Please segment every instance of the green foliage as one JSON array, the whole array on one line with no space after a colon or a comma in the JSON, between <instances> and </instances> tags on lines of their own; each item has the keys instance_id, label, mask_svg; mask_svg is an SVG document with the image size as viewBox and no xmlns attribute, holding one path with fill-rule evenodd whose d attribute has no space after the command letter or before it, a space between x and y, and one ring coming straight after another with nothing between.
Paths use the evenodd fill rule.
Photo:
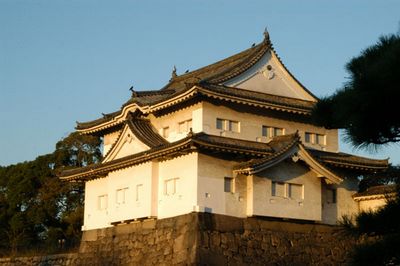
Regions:
<instances>
[{"instance_id":1,"label":"green foliage","mask_svg":"<svg viewBox=\"0 0 400 266\"><path fill-rule=\"evenodd\" d=\"M65 168L86 165L98 162L101 158L99 137L83 136L73 133L57 143L55 151L51 154L37 157L34 161L24 162L0 168L0 240L0 255L15 255L18 251L37 249L41 247L46 249L45 253L58 250L60 240L64 238L63 247L72 246L80 242L81 230L81 225L83 218L83 184L77 183L72 184L61 182L55 174Z\"/></svg>"},{"instance_id":2,"label":"green foliage","mask_svg":"<svg viewBox=\"0 0 400 266\"><path fill-rule=\"evenodd\" d=\"M359 245L355 247L352 264L355 265L399 265L400 261L400 195L398 192L396 198L387 199L387 204L377 211L362 212L354 219L344 218L341 224L347 231L347 232L359 237L364 240Z\"/></svg>"},{"instance_id":3,"label":"green foliage","mask_svg":"<svg viewBox=\"0 0 400 266\"><path fill-rule=\"evenodd\" d=\"M398 115L398 102L400 98L400 35L389 35L391 36L381 37L378 43L363 51L359 56L352 59L345 67L350 75L349 81L339 90L333 95L329 97L321 99L317 104L313 112L314 119L317 124L329 128L341 128L345 129L347 140L357 147L367 147L373 145L400 141L400 118Z\"/></svg>"},{"instance_id":4,"label":"green foliage","mask_svg":"<svg viewBox=\"0 0 400 266\"><path fill-rule=\"evenodd\" d=\"M356 247L352 263L354 265L366 266L367 265L400 265L400 234L394 234L388 236L384 238L380 241L372 241Z\"/></svg>"},{"instance_id":5,"label":"green foliage","mask_svg":"<svg viewBox=\"0 0 400 266\"><path fill-rule=\"evenodd\" d=\"M361 180L359 186L359 192L363 192L367 190L369 188L374 186L385 185L400 183L400 166L396 165L398 166L389 165L388 169L384 172L380 173L375 173L368 175L364 175Z\"/></svg>"},{"instance_id":6,"label":"green foliage","mask_svg":"<svg viewBox=\"0 0 400 266\"><path fill-rule=\"evenodd\" d=\"M53 155L54 155L54 162L56 168L61 167L80 167L95 163L97 163L101 155L100 146L101 142L100 138L88 135L84 135L74 132L67 137L60 141L56 145L56 150Z\"/></svg>"},{"instance_id":7,"label":"green foliage","mask_svg":"<svg viewBox=\"0 0 400 266\"><path fill-rule=\"evenodd\" d=\"M313 119L316 124L328 128L344 128L347 140L357 147L372 147L376 148L380 145L400 141L400 117L398 113L398 104L400 97L400 35L382 36L377 43L363 51L360 55L352 59L345 67L350 75L349 80L341 89L335 92L332 96L321 99L316 105L313 111ZM398 189L396 199L389 200L386 206L375 212L365 212L358 215L354 220L348 217L343 217L341 225L353 234L363 237L368 240L356 248L353 263L357 265L400 265L400 194ZM360 191L365 191L371 186L394 183L399 184L399 167L389 167L387 172L378 176L365 176L360 185Z\"/></svg>"}]
</instances>

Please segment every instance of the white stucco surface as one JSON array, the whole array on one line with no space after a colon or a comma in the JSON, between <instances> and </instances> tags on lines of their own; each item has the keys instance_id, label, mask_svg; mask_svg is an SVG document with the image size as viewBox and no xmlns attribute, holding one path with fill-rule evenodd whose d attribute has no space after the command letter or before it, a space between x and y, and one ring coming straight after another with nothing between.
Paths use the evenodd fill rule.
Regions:
<instances>
[{"instance_id":1,"label":"white stucco surface","mask_svg":"<svg viewBox=\"0 0 400 266\"><path fill-rule=\"evenodd\" d=\"M192 212L197 204L197 187L198 155L197 153L191 153L187 155L180 156L170 160L163 161L159 163L159 174L158 197L158 218L163 218L170 217ZM176 179L176 188L175 192L168 195L165 192L165 187L166 181Z\"/></svg>"},{"instance_id":2,"label":"white stucco surface","mask_svg":"<svg viewBox=\"0 0 400 266\"><path fill-rule=\"evenodd\" d=\"M112 172L105 178L96 179L86 182L85 193L85 209L84 226L85 230L100 228L111 226L111 223L138 218L148 217L152 217L152 188L153 184L152 175L152 163L149 162L135 166ZM100 209L98 200L101 195L107 195L107 207L104 209ZM117 202L117 190L125 190L124 198L122 202Z\"/></svg>"},{"instance_id":3,"label":"white stucco surface","mask_svg":"<svg viewBox=\"0 0 400 266\"><path fill-rule=\"evenodd\" d=\"M375 199L377 198L364 199L360 201L359 200L360 211L368 212L371 211L376 211L386 205L387 201L388 200L384 197Z\"/></svg>"},{"instance_id":4,"label":"white stucco surface","mask_svg":"<svg viewBox=\"0 0 400 266\"><path fill-rule=\"evenodd\" d=\"M201 211L223 214L227 214L233 216L242 217L246 217L246 176L233 177L232 168L235 162L220 159L205 155L199 154L198 183L198 189L197 193L199 209ZM226 177L233 178L234 183L232 192L224 192L224 178Z\"/></svg>"},{"instance_id":5,"label":"white stucco surface","mask_svg":"<svg viewBox=\"0 0 400 266\"><path fill-rule=\"evenodd\" d=\"M255 65L240 75L227 81L225 85L271 94L287 97L311 101L315 101L315 98L302 88L289 74L278 60L274 52L267 52Z\"/></svg>"},{"instance_id":6,"label":"white stucco surface","mask_svg":"<svg viewBox=\"0 0 400 266\"><path fill-rule=\"evenodd\" d=\"M247 199L252 200L253 210L250 215L268 216L273 217L301 219L318 221L322 221L321 204L321 181L314 173L305 167L295 163L284 161L268 169L257 175L252 177L253 186L252 191L248 194ZM303 197L299 199L292 198L288 195L284 196L272 196L272 181L283 183L299 185L303 186Z\"/></svg>"},{"instance_id":7,"label":"white stucco surface","mask_svg":"<svg viewBox=\"0 0 400 266\"><path fill-rule=\"evenodd\" d=\"M266 116L237 111L224 106L217 106L203 101L202 107L203 113L203 131L209 134L253 141L261 141L266 142L270 140L262 136L262 127L263 125L271 127L283 128L285 134L292 134L298 131L305 146L316 149L337 152L338 150L338 130L328 130L324 128L315 126L308 124ZM240 132L233 132L220 130L216 128L216 118L238 121L240 125ZM313 144L305 142L305 132L311 132L326 135L326 145Z\"/></svg>"}]
</instances>

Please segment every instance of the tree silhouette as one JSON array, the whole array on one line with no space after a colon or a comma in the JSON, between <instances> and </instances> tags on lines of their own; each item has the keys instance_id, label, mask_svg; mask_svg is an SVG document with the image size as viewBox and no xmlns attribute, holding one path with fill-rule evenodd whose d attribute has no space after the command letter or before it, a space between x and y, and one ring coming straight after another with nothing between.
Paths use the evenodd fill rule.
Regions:
<instances>
[{"instance_id":1,"label":"tree silhouette","mask_svg":"<svg viewBox=\"0 0 400 266\"><path fill-rule=\"evenodd\" d=\"M345 67L350 75L349 80L341 89L331 96L321 99L317 104L313 112L313 116L316 123L327 128L341 128L345 129L346 137L348 141L357 147L366 147L400 141L400 119L398 107L400 98L400 35L382 36L376 44L364 50L359 56L352 59Z\"/></svg>"},{"instance_id":2,"label":"tree silhouette","mask_svg":"<svg viewBox=\"0 0 400 266\"><path fill-rule=\"evenodd\" d=\"M32 161L19 163L5 167L0 167L0 240L0 254L10 254L14 255L20 250L44 248L46 252L56 251L59 240L63 239L64 246L69 246L79 243L81 234L81 228L83 217L83 200L84 188L82 183L67 183L61 182L57 175L62 169L87 165L98 162L101 157L100 147L101 141L99 137L83 136L76 133L72 133L57 143L54 153L41 156Z\"/></svg>"}]
</instances>

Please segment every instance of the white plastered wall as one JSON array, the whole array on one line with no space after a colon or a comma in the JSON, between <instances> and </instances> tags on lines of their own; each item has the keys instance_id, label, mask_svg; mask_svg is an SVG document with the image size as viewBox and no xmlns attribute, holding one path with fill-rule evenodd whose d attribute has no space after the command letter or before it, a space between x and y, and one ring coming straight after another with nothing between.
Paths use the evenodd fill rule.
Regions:
<instances>
[{"instance_id":1,"label":"white plastered wall","mask_svg":"<svg viewBox=\"0 0 400 266\"><path fill-rule=\"evenodd\" d=\"M154 127L159 131L160 135L162 135L162 129L169 126L169 136L170 137L166 138L169 142L173 142L181 139L186 137L188 132L179 133L179 122L186 121L192 119L192 131L196 133L202 131L202 103L199 103L192 105L176 111L157 117L153 115L149 115L150 120Z\"/></svg>"},{"instance_id":2,"label":"white plastered wall","mask_svg":"<svg viewBox=\"0 0 400 266\"><path fill-rule=\"evenodd\" d=\"M328 224L335 224L337 223L338 215L337 195L336 193L336 202L334 202L333 198L332 191L336 191L337 194L337 187L336 185L326 184L325 180L321 180L322 196L322 222Z\"/></svg>"},{"instance_id":3,"label":"white plastered wall","mask_svg":"<svg viewBox=\"0 0 400 266\"><path fill-rule=\"evenodd\" d=\"M247 181L245 176L233 176L232 170L233 166L237 162L224 160L201 154L199 154L198 188L197 194L198 200L198 211L204 212L202 211L240 217L246 217L246 191ZM224 177L229 177L234 178L233 192L224 192Z\"/></svg>"},{"instance_id":4,"label":"white plastered wall","mask_svg":"<svg viewBox=\"0 0 400 266\"><path fill-rule=\"evenodd\" d=\"M118 140L107 155L104 159L103 163L104 162L112 161L113 160L124 157L144 151L149 149L149 147L136 137L127 125L125 127Z\"/></svg>"},{"instance_id":5,"label":"white plastered wall","mask_svg":"<svg viewBox=\"0 0 400 266\"><path fill-rule=\"evenodd\" d=\"M352 196L357 192L358 188L358 184L359 182L357 178L353 177L348 177L339 185L337 187L337 220L340 221L344 215L345 216L351 217L355 215L359 212L359 208L358 203L354 200Z\"/></svg>"},{"instance_id":6,"label":"white plastered wall","mask_svg":"<svg viewBox=\"0 0 400 266\"><path fill-rule=\"evenodd\" d=\"M312 101L316 100L298 84L289 74L284 68L274 54L270 52L268 52L253 66L245 72L238 76L226 82L225 85L271 94L276 95L300 99ZM266 69L269 64L271 70Z\"/></svg>"},{"instance_id":7,"label":"white plastered wall","mask_svg":"<svg viewBox=\"0 0 400 266\"><path fill-rule=\"evenodd\" d=\"M152 161L109 173L108 177L93 180L86 182L85 193L85 205L84 230L108 227L114 222L121 222L121 221L154 216L152 212L152 205L154 200L153 189L157 182L152 179ZM99 209L99 204L98 200L100 195L107 195L107 207L104 209ZM117 190L124 190L124 197L123 201L118 202L117 197Z\"/></svg>"},{"instance_id":8,"label":"white plastered wall","mask_svg":"<svg viewBox=\"0 0 400 266\"><path fill-rule=\"evenodd\" d=\"M383 197L384 198L373 199L375 198L369 199L363 199L358 202L359 206L360 212L376 211L386 205L387 201L387 199Z\"/></svg>"},{"instance_id":9,"label":"white plastered wall","mask_svg":"<svg viewBox=\"0 0 400 266\"><path fill-rule=\"evenodd\" d=\"M256 175L250 177L253 184L253 189L248 192L247 201L252 201L252 207L253 211L247 215L255 215L308 220L321 221L321 185L320 178L307 168L297 163L284 161ZM303 186L303 199L298 200L287 197L272 196L272 181L296 184Z\"/></svg>"},{"instance_id":10,"label":"white plastered wall","mask_svg":"<svg viewBox=\"0 0 400 266\"><path fill-rule=\"evenodd\" d=\"M168 160L159 162L158 167L159 182L158 187L158 218L163 218L175 216L192 212L197 201L197 188L198 154L194 152L189 154L181 156ZM165 194L165 188L166 182L172 182L173 179L176 179L176 189L175 193Z\"/></svg>"},{"instance_id":11,"label":"white plastered wall","mask_svg":"<svg viewBox=\"0 0 400 266\"><path fill-rule=\"evenodd\" d=\"M87 181L85 184L85 193L84 216L84 223L82 227L83 230L88 230L107 227L112 226L109 222L109 215L108 208L101 210L99 208L99 196L106 195L108 196L108 187L107 189L108 179L106 178L94 179L96 180Z\"/></svg>"},{"instance_id":12,"label":"white plastered wall","mask_svg":"<svg viewBox=\"0 0 400 266\"><path fill-rule=\"evenodd\" d=\"M238 112L227 107L221 106L217 106L207 102L203 102L203 131L209 134L253 141L267 141L266 137L262 137L262 125L273 127L284 128L285 130L285 134L290 134L295 133L298 129L304 145L316 149L323 149L327 151L338 152L338 130L328 130L324 128L302 123L258 115L242 112ZM216 128L216 119L218 118L231 120L240 122L240 132L236 132L222 131ZM316 144L305 143L304 138L305 132L311 132L326 135L326 144L328 145L323 146Z\"/></svg>"},{"instance_id":13,"label":"white plastered wall","mask_svg":"<svg viewBox=\"0 0 400 266\"><path fill-rule=\"evenodd\" d=\"M110 133L103 136L103 155L107 154L110 149L114 143L117 139L120 133L120 131L117 131Z\"/></svg>"}]
</instances>

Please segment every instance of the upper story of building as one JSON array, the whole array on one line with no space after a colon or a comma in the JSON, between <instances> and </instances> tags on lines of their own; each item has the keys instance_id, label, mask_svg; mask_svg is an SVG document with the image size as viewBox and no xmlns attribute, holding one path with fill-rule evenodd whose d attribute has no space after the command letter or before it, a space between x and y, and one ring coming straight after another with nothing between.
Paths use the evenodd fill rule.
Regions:
<instances>
[{"instance_id":1,"label":"upper story of building","mask_svg":"<svg viewBox=\"0 0 400 266\"><path fill-rule=\"evenodd\" d=\"M269 142L273 137L298 132L302 142L306 147L323 151L338 152L338 130L330 130L314 125L311 120L311 111L318 99L297 80L288 70L277 55L273 47L267 32L265 32L263 41L242 52L215 63L182 75L177 75L175 67L169 83L160 90L150 91L132 91L132 96L118 111L108 114L96 120L77 124L77 130L85 134L95 134L104 137L104 149L105 161L115 159L143 151L164 143L172 143L187 137L189 132L198 133L202 132L211 135L258 142ZM146 145L146 140L137 142L128 141L133 146L124 150L116 149L117 143L126 142L127 138L132 138L135 124L139 129L147 126L147 133L140 133L152 143Z\"/></svg>"}]
</instances>

